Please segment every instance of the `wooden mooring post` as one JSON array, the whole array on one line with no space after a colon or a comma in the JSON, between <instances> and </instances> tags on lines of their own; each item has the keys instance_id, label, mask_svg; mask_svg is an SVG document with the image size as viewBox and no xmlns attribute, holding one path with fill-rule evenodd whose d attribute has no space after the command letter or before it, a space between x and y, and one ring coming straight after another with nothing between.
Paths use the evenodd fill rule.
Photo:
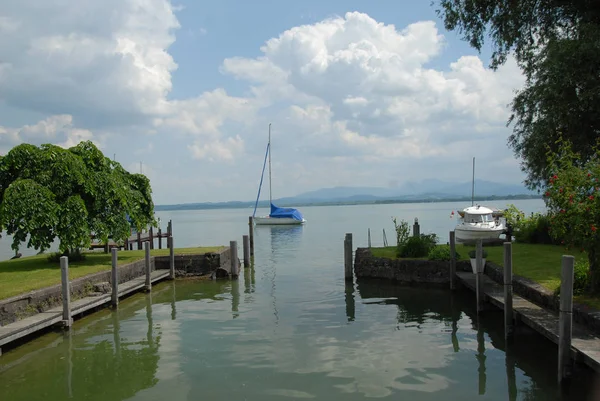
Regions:
<instances>
[{"instance_id":1,"label":"wooden mooring post","mask_svg":"<svg viewBox=\"0 0 600 401\"><path fill-rule=\"evenodd\" d=\"M118 250L116 248L112 248L111 253L112 251L112 259L111 282L112 290L111 299L111 303L113 307L117 307L119 302L118 291L119 278L118 277L118 269L117 265L118 261L118 253L117 255Z\"/></svg>"},{"instance_id":2,"label":"wooden mooring post","mask_svg":"<svg viewBox=\"0 0 600 401\"><path fill-rule=\"evenodd\" d=\"M483 263L483 249L482 240L478 239L476 243L476 292L477 310L477 314L483 310L484 303L483 280L483 272L484 268Z\"/></svg>"},{"instance_id":3,"label":"wooden mooring post","mask_svg":"<svg viewBox=\"0 0 600 401\"><path fill-rule=\"evenodd\" d=\"M167 245L169 249L170 265L170 279L174 279L175 277L175 266L174 245L173 247L174 242L173 237L167 237Z\"/></svg>"},{"instance_id":4,"label":"wooden mooring post","mask_svg":"<svg viewBox=\"0 0 600 401\"><path fill-rule=\"evenodd\" d=\"M249 236L247 235L243 235L243 251L244 263L244 267L249 267L250 263L250 253Z\"/></svg>"},{"instance_id":5,"label":"wooden mooring post","mask_svg":"<svg viewBox=\"0 0 600 401\"><path fill-rule=\"evenodd\" d=\"M151 273L150 252L150 247L148 242L144 242L145 258L145 290L147 291L151 291L152 284L151 283Z\"/></svg>"},{"instance_id":6,"label":"wooden mooring post","mask_svg":"<svg viewBox=\"0 0 600 401\"><path fill-rule=\"evenodd\" d=\"M344 258L345 276L345 280L353 280L352 257L352 233L346 233L344 243Z\"/></svg>"},{"instance_id":7,"label":"wooden mooring post","mask_svg":"<svg viewBox=\"0 0 600 401\"><path fill-rule=\"evenodd\" d=\"M560 295L559 320L559 336L558 359L558 382L561 383L566 379L570 378L572 371L571 351L572 331L572 311L573 295L574 267L575 257L568 255L562 255L562 265Z\"/></svg>"},{"instance_id":8,"label":"wooden mooring post","mask_svg":"<svg viewBox=\"0 0 600 401\"><path fill-rule=\"evenodd\" d=\"M162 231L160 227L159 226L158 233L158 249L162 249Z\"/></svg>"},{"instance_id":9,"label":"wooden mooring post","mask_svg":"<svg viewBox=\"0 0 600 401\"><path fill-rule=\"evenodd\" d=\"M239 274L238 265L238 258L237 241L230 241L230 245L231 267L231 276L236 278Z\"/></svg>"},{"instance_id":10,"label":"wooden mooring post","mask_svg":"<svg viewBox=\"0 0 600 401\"><path fill-rule=\"evenodd\" d=\"M249 238L250 252L250 256L253 257L254 255L254 223L253 216L249 216Z\"/></svg>"},{"instance_id":11,"label":"wooden mooring post","mask_svg":"<svg viewBox=\"0 0 600 401\"><path fill-rule=\"evenodd\" d=\"M513 306L512 269L512 242L504 242L504 278L503 282L504 286L504 322L505 340L508 342L513 339L514 329Z\"/></svg>"},{"instance_id":12,"label":"wooden mooring post","mask_svg":"<svg viewBox=\"0 0 600 401\"><path fill-rule=\"evenodd\" d=\"M415 237L419 237L420 235L420 226L417 218L414 219L413 230L413 236Z\"/></svg>"},{"instance_id":13,"label":"wooden mooring post","mask_svg":"<svg viewBox=\"0 0 600 401\"><path fill-rule=\"evenodd\" d=\"M371 235L370 228L368 228L368 248L371 248Z\"/></svg>"},{"instance_id":14,"label":"wooden mooring post","mask_svg":"<svg viewBox=\"0 0 600 401\"><path fill-rule=\"evenodd\" d=\"M154 243L153 228L151 225L149 228L149 235L150 249L154 249Z\"/></svg>"},{"instance_id":15,"label":"wooden mooring post","mask_svg":"<svg viewBox=\"0 0 600 401\"><path fill-rule=\"evenodd\" d=\"M167 227L167 231L168 237L172 237L173 236L172 227L172 220L169 220Z\"/></svg>"},{"instance_id":16,"label":"wooden mooring post","mask_svg":"<svg viewBox=\"0 0 600 401\"><path fill-rule=\"evenodd\" d=\"M63 255L60 259L61 276L62 292L63 316L62 322L65 327L71 327L73 320L71 315L70 298L70 287L69 276L68 257Z\"/></svg>"},{"instance_id":17,"label":"wooden mooring post","mask_svg":"<svg viewBox=\"0 0 600 401\"><path fill-rule=\"evenodd\" d=\"M455 231L450 231L449 234L450 252L451 256L450 265L450 289L455 291L456 287L456 256L455 235Z\"/></svg>"}]
</instances>

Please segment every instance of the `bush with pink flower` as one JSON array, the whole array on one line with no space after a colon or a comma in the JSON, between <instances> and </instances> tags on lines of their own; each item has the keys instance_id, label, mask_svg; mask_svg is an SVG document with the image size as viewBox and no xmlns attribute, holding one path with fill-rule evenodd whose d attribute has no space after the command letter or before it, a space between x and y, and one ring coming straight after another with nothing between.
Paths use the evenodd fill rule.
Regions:
<instances>
[{"instance_id":1,"label":"bush with pink flower","mask_svg":"<svg viewBox=\"0 0 600 401\"><path fill-rule=\"evenodd\" d=\"M600 152L597 148L593 156L587 160L582 160L577 153L573 153L570 143L559 141L559 151L548 156L550 177L545 195L546 203L550 213L550 233L552 237L569 247L577 247L588 254L590 274L589 290L594 293L600 292L600 230L600 181Z\"/></svg>"}]
</instances>

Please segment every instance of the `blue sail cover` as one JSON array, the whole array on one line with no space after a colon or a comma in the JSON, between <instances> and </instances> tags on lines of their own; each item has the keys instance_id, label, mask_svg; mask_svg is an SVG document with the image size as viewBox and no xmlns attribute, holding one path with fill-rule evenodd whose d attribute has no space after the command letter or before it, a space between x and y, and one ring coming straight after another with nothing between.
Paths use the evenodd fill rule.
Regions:
<instances>
[{"instance_id":1,"label":"blue sail cover","mask_svg":"<svg viewBox=\"0 0 600 401\"><path fill-rule=\"evenodd\" d=\"M292 208L284 208L278 207L271 203L271 209L270 218L290 218L294 219L298 221L303 221L303 216L299 210Z\"/></svg>"}]
</instances>

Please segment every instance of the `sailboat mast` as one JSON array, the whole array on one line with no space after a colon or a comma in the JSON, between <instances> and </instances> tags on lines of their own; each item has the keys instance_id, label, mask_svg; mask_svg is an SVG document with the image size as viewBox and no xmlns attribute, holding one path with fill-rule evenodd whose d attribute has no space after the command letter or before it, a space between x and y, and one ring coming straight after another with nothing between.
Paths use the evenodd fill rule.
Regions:
<instances>
[{"instance_id":1,"label":"sailboat mast","mask_svg":"<svg viewBox=\"0 0 600 401\"><path fill-rule=\"evenodd\" d=\"M473 165L472 182L472 207L474 204L474 185L475 167L475 157L473 157Z\"/></svg>"},{"instance_id":2,"label":"sailboat mast","mask_svg":"<svg viewBox=\"0 0 600 401\"><path fill-rule=\"evenodd\" d=\"M269 159L269 197L270 203L269 208L272 203L272 194L271 175L271 123L269 123L269 151L268 155Z\"/></svg>"}]
</instances>

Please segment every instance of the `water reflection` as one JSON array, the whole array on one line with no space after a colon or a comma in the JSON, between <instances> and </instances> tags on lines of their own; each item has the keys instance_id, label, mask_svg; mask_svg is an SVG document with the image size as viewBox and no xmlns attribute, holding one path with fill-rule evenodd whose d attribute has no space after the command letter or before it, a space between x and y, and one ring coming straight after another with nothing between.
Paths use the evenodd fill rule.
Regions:
<instances>
[{"instance_id":1,"label":"water reflection","mask_svg":"<svg viewBox=\"0 0 600 401\"><path fill-rule=\"evenodd\" d=\"M349 322L355 321L355 297L354 292L355 290L353 281L348 282L348 280L345 284L345 299L346 315Z\"/></svg>"},{"instance_id":2,"label":"water reflection","mask_svg":"<svg viewBox=\"0 0 600 401\"><path fill-rule=\"evenodd\" d=\"M517 398L517 393L516 370L516 362L514 354L512 347L507 347L505 354L505 361L506 371L508 390L508 401L515 401Z\"/></svg>"},{"instance_id":3,"label":"water reflection","mask_svg":"<svg viewBox=\"0 0 600 401\"><path fill-rule=\"evenodd\" d=\"M303 233L303 225L293 225L287 226L281 225L283 226L268 226L270 234L271 242L271 251L274 252L278 249L289 249L291 244L294 249L298 245Z\"/></svg>"},{"instance_id":4,"label":"water reflection","mask_svg":"<svg viewBox=\"0 0 600 401\"><path fill-rule=\"evenodd\" d=\"M238 317L239 317L240 294L239 288L240 284L239 285L239 280L232 280L231 283L231 305L232 315L234 319Z\"/></svg>"},{"instance_id":5,"label":"water reflection","mask_svg":"<svg viewBox=\"0 0 600 401\"><path fill-rule=\"evenodd\" d=\"M485 363L486 359L485 352L485 345L484 332L482 328L478 326L477 331L477 354L476 358L478 362L479 391L479 395L485 395L486 387L486 380L487 380Z\"/></svg>"},{"instance_id":6,"label":"water reflection","mask_svg":"<svg viewBox=\"0 0 600 401\"><path fill-rule=\"evenodd\" d=\"M44 344L24 345L22 351L9 352L0 359L0 400L28 401L42 395L44 399L119 400L152 400L227 399L272 400L308 398L335 400L360 400L371 397L420 400L485 398L495 400L587 400L590 386L579 382L562 396L555 385L556 351L535 333L517 331L517 341L507 349L504 341L502 313L477 315L472 294L453 294L449 291L402 287L383 281L360 280L336 286L336 296L315 300L311 298L321 287L310 293L285 271L279 278L279 305L272 294L275 267L262 265L256 268L266 278L255 283L254 268L248 268L236 281L178 281L155 285L151 294L138 294L121 302L118 311L105 310L76 322L72 332L49 337ZM271 310L281 314L279 325L274 327Z\"/></svg>"}]
</instances>

